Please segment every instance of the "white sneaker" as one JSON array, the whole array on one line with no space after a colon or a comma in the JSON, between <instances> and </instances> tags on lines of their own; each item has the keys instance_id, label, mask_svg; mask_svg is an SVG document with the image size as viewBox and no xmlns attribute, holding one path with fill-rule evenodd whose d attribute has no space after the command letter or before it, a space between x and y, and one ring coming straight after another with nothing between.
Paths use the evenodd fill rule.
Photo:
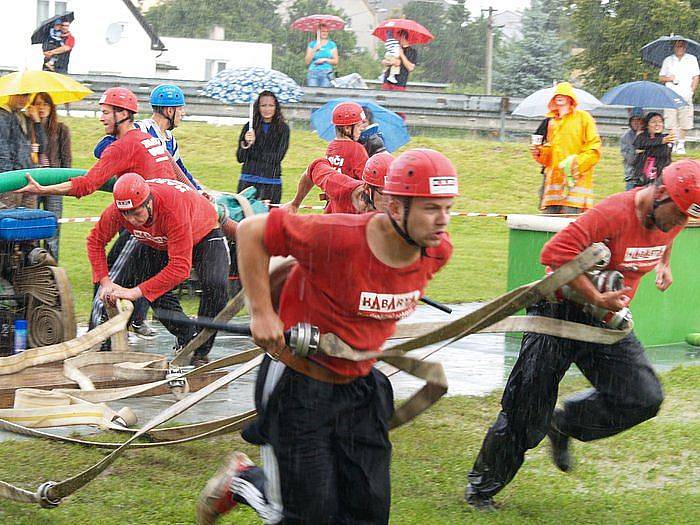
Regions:
<instances>
[{"instance_id":1,"label":"white sneaker","mask_svg":"<svg viewBox=\"0 0 700 525\"><path fill-rule=\"evenodd\" d=\"M673 151L675 153L679 155L685 155L686 153L685 147L685 143L679 141L676 145Z\"/></svg>"},{"instance_id":2,"label":"white sneaker","mask_svg":"<svg viewBox=\"0 0 700 525\"><path fill-rule=\"evenodd\" d=\"M131 326L131 330L138 336L144 339L149 340L153 339L157 336L157 332L152 328L146 320L139 322L133 322Z\"/></svg>"}]
</instances>

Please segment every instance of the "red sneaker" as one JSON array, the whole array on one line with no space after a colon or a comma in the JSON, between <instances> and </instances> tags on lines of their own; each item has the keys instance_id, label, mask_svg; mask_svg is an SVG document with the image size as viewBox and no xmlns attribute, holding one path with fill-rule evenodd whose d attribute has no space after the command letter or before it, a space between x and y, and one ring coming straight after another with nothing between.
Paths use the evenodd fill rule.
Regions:
<instances>
[{"instance_id":1,"label":"red sneaker","mask_svg":"<svg viewBox=\"0 0 700 525\"><path fill-rule=\"evenodd\" d=\"M198 525L209 525L215 523L219 516L228 512L236 506L238 502L234 498L231 488L233 480L243 472L251 468L255 465L245 453L237 452L229 457L217 472L208 482L200 494L196 509L196 521Z\"/></svg>"}]
</instances>

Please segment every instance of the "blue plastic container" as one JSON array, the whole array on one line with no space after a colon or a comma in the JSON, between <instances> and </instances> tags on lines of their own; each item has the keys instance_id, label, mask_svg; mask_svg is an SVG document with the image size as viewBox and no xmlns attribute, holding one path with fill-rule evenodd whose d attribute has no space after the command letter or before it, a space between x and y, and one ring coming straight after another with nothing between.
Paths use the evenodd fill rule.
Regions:
<instances>
[{"instance_id":1,"label":"blue plastic container","mask_svg":"<svg viewBox=\"0 0 700 525\"><path fill-rule=\"evenodd\" d=\"M57 220L55 215L51 212L44 210L21 208L0 210L0 240L11 241L21 241L47 239L55 236L57 228Z\"/></svg>"},{"instance_id":2,"label":"blue plastic container","mask_svg":"<svg viewBox=\"0 0 700 525\"><path fill-rule=\"evenodd\" d=\"M14 353L16 354L25 351L27 348L28 324L27 320L19 319L14 320Z\"/></svg>"}]
</instances>

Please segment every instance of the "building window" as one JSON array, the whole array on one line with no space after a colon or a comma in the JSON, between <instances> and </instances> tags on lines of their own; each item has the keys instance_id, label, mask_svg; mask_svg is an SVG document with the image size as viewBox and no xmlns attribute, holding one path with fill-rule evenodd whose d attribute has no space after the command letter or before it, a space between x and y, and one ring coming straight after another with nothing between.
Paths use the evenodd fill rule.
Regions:
<instances>
[{"instance_id":1,"label":"building window","mask_svg":"<svg viewBox=\"0 0 700 525\"><path fill-rule=\"evenodd\" d=\"M227 62L223 60L207 59L205 62L205 80L209 80L217 74L227 68Z\"/></svg>"},{"instance_id":2,"label":"building window","mask_svg":"<svg viewBox=\"0 0 700 525\"><path fill-rule=\"evenodd\" d=\"M55 8L54 15L61 15L66 13L67 11L67 2L65 1L56 1L55 4Z\"/></svg>"},{"instance_id":3,"label":"building window","mask_svg":"<svg viewBox=\"0 0 700 525\"><path fill-rule=\"evenodd\" d=\"M37 0L37 26L50 17L49 12L49 0Z\"/></svg>"}]
</instances>

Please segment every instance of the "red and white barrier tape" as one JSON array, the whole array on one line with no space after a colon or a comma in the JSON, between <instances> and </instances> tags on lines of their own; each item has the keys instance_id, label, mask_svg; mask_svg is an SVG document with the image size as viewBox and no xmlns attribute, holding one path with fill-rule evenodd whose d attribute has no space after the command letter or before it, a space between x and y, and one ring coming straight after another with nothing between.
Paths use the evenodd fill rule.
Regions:
<instances>
[{"instance_id":1,"label":"red and white barrier tape","mask_svg":"<svg viewBox=\"0 0 700 525\"><path fill-rule=\"evenodd\" d=\"M453 211L449 215L456 217L479 217L500 218L507 219L507 214L489 213L463 212ZM99 221L100 217L65 217L58 220L58 224L75 223L94 223ZM324 206L301 205L299 209L312 210L324 210ZM270 205L273 207L279 207L279 205Z\"/></svg>"}]
</instances>

